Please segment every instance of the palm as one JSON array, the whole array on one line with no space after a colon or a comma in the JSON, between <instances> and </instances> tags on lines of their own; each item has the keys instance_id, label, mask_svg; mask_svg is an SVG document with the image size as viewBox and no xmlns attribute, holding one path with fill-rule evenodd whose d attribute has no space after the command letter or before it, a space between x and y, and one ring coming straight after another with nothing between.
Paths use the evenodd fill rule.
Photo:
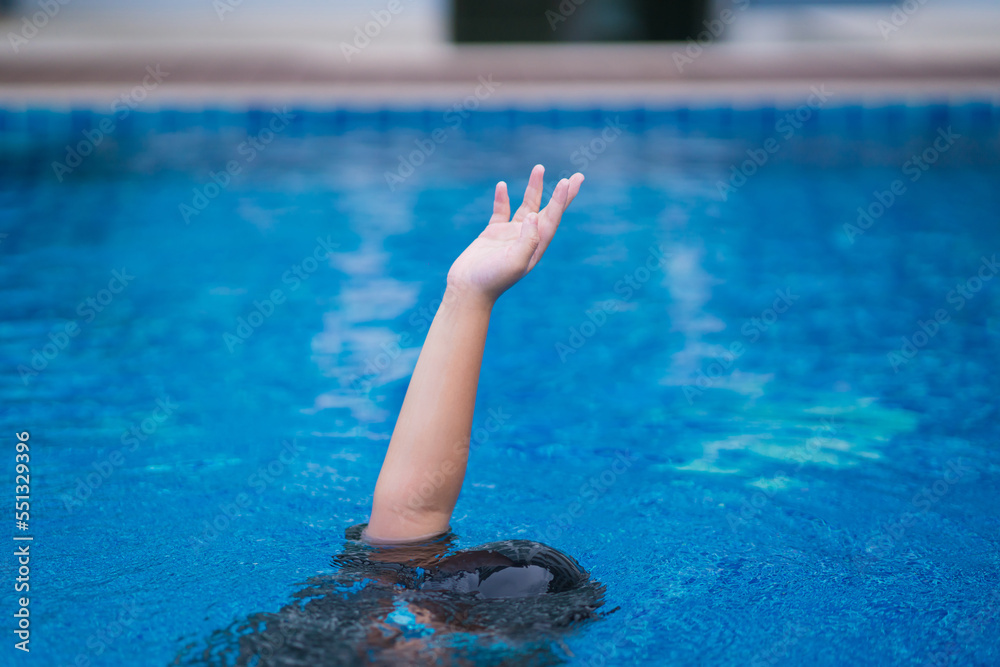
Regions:
<instances>
[{"instance_id":1,"label":"palm","mask_svg":"<svg viewBox=\"0 0 1000 667\"><path fill-rule=\"evenodd\" d=\"M488 225L479 236L454 262L449 273L449 283L464 288L470 288L496 298L531 270L545 252L559 225L563 213L577 193L583 180L582 174L575 174L568 180L564 179L557 185L548 205L539 212L541 200L544 169L539 164L532 172L522 205L511 219L509 199L505 183L497 183L493 215Z\"/></svg>"}]
</instances>

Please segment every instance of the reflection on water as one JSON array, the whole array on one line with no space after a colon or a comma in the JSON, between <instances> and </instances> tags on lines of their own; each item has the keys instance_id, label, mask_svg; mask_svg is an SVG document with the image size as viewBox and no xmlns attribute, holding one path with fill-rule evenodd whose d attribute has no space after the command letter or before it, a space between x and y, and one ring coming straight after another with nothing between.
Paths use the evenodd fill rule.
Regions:
<instances>
[{"instance_id":1,"label":"reflection on water","mask_svg":"<svg viewBox=\"0 0 1000 667\"><path fill-rule=\"evenodd\" d=\"M672 298L669 308L673 328L682 334L683 346L672 354L670 366L660 383L681 389L688 400L679 404L680 416L699 417L711 412L727 416L728 428L739 435L702 441L700 457L672 466L677 470L724 474L754 474L756 463L753 457L797 464L847 467L880 458L879 448L894 436L915 429L918 419L913 413L880 405L876 398L852 396L847 386L841 393L809 394L801 391L777 398L768 393L768 387L778 369L771 373L746 373L739 370L739 361L748 346L759 340L761 329L742 322L727 322L711 314L712 285L723 281L712 277L702 266L702 250L676 242L668 247L670 257L663 281ZM706 334L714 334L734 330L732 342L726 345L705 342ZM769 487L784 486L784 482L771 482ZM765 310L765 317L779 317Z\"/></svg>"},{"instance_id":2,"label":"reflection on water","mask_svg":"<svg viewBox=\"0 0 1000 667\"><path fill-rule=\"evenodd\" d=\"M726 390L754 398L761 396L765 385L773 378L773 374L745 373L734 367L740 354L741 341L737 340L731 345L712 344L704 340L706 334L721 332L727 329L727 323L711 314L707 306L712 294L712 285L720 282L704 270L701 263L703 251L684 244L675 243L668 246L669 259L663 282L671 297L669 311L673 329L683 334L683 347L673 353L669 369L661 380L662 385L681 387L690 403L708 389Z\"/></svg>"},{"instance_id":3,"label":"reflection on water","mask_svg":"<svg viewBox=\"0 0 1000 667\"><path fill-rule=\"evenodd\" d=\"M360 239L356 249L331 255L330 264L345 275L341 288L323 318L323 329L312 338L312 359L326 376L334 379L338 386L317 396L309 414L332 408L343 408L350 411L351 419L360 422L382 421L392 416L370 399L370 390L410 375L420 349L414 347L412 338L385 324L414 309L423 286L418 281L406 282L390 277L389 263L390 255L385 249L387 237L407 233L412 227L413 210L407 208L409 201L394 199L373 205L366 198L357 204L369 213L365 217L352 219L352 230Z\"/></svg>"},{"instance_id":4,"label":"reflection on water","mask_svg":"<svg viewBox=\"0 0 1000 667\"><path fill-rule=\"evenodd\" d=\"M803 396L801 401L794 403L785 398L782 403L770 401L766 393L749 407L737 399L717 401L714 405L729 410L731 428L742 435L703 442L701 456L676 467L680 470L729 474L753 473L756 465L746 454L778 462L787 462L798 465L821 465L835 467L850 467L881 458L880 448L896 435L912 431L917 426L917 416L904 410L883 407L873 398L854 399L834 394Z\"/></svg>"}]
</instances>

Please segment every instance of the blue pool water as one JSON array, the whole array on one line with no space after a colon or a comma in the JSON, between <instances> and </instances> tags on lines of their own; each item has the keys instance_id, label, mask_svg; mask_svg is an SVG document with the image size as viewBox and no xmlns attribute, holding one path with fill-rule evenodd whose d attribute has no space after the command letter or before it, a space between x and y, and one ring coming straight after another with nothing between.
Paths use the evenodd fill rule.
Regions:
<instances>
[{"instance_id":1,"label":"blue pool water","mask_svg":"<svg viewBox=\"0 0 1000 667\"><path fill-rule=\"evenodd\" d=\"M476 112L464 119L435 110L416 112L135 112L122 119L84 112L0 111L0 352L5 494L14 495L15 432L30 431L31 510L30 543L31 656L13 650L15 559L5 555L1 665L160 665L223 658L245 619L286 607L308 582L332 573L347 527L365 520L382 457L449 264L488 220L494 181L505 178L519 194L534 163L546 164L550 178L580 168L588 178L542 264L496 307L482 371L471 467L452 525L463 548L506 538L541 540L575 557L606 589L606 616L531 651L532 664L997 664L1000 660L1000 375L1000 109L988 104L858 107L837 103L784 126L795 108ZM493 664L529 661L526 649L472 637L453 654Z\"/></svg>"}]
</instances>

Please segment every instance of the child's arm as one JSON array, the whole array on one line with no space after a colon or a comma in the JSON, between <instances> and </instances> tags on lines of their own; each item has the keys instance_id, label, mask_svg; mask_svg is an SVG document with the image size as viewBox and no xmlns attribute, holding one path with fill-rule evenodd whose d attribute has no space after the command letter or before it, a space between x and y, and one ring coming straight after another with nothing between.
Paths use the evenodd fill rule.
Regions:
<instances>
[{"instance_id":1,"label":"child's arm","mask_svg":"<svg viewBox=\"0 0 1000 667\"><path fill-rule=\"evenodd\" d=\"M372 512L365 536L374 541L412 541L446 532L465 476L477 385L490 314L497 297L535 267L556 232L563 212L578 192L584 176L579 173L558 183L548 205L539 213L544 169L538 164L532 172L523 203L510 221L510 206L505 183L497 184L493 215L488 226L451 266L443 301L434 318L414 370L375 489Z\"/></svg>"}]
</instances>

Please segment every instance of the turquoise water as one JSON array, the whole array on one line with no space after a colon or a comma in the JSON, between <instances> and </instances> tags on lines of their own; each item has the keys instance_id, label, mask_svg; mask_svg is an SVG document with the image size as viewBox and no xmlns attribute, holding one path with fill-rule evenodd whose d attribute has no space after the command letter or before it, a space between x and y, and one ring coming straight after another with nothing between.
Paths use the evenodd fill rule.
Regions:
<instances>
[{"instance_id":1,"label":"turquoise water","mask_svg":"<svg viewBox=\"0 0 1000 667\"><path fill-rule=\"evenodd\" d=\"M996 664L1000 659L1000 512L999 395L1000 109L971 104L921 107L483 113L270 111L132 113L125 117L39 111L0 113L0 346L7 488L13 497L15 432L30 431L31 513L31 546L31 656L21 655L9 630L0 663L41 665L197 663L217 633L261 612L278 612L313 578L331 575L348 526L364 521L391 428L450 263L486 223L496 179L521 193L532 164L545 163L550 179L579 168L588 178L541 266L497 304L481 376L471 468L452 524L462 547L511 538L543 541L575 557L607 589L605 610L620 609L530 653L536 664ZM488 648L474 638L453 653L475 660L528 661L524 647ZM17 611L17 596L5 585L4 615Z\"/></svg>"}]
</instances>

